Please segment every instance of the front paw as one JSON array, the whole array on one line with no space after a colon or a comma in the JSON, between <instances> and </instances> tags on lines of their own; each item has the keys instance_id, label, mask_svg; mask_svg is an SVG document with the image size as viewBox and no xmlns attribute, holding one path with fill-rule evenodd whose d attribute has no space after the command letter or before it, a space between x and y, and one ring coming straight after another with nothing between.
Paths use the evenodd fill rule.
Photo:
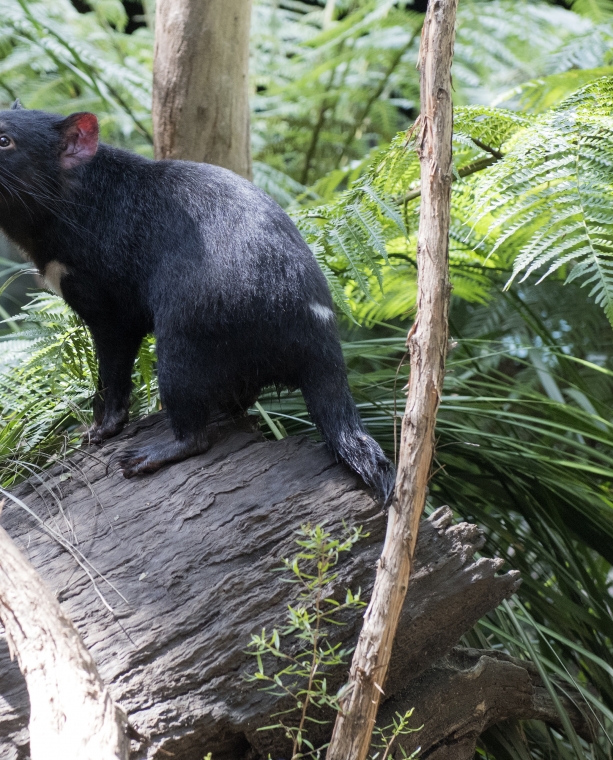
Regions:
<instances>
[{"instance_id":1,"label":"front paw","mask_svg":"<svg viewBox=\"0 0 613 760\"><path fill-rule=\"evenodd\" d=\"M100 444L105 440L114 436L121 432L128 420L127 413L109 418L103 420L100 424L96 423L93 425L83 434L82 439L86 445Z\"/></svg>"}]
</instances>

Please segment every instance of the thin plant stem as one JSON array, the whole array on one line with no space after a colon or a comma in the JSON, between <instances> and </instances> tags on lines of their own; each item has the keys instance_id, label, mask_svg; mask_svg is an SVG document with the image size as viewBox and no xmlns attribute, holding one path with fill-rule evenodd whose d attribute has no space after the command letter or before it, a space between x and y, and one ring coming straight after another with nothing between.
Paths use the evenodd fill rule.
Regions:
<instances>
[{"instance_id":1,"label":"thin plant stem","mask_svg":"<svg viewBox=\"0 0 613 760\"><path fill-rule=\"evenodd\" d=\"M460 178L464 178L485 169L501 160L492 154L476 160L458 170L458 174ZM406 203L415 199L421 196L421 185L409 191L400 199L395 199ZM452 178L452 182L456 182L456 177L455 174ZM501 158L504 157L501 153Z\"/></svg>"},{"instance_id":2,"label":"thin plant stem","mask_svg":"<svg viewBox=\"0 0 613 760\"><path fill-rule=\"evenodd\" d=\"M322 572L322 554L320 553L318 564L318 569L317 594L315 604L315 631L313 641L312 659L306 695L303 704L299 726L294 739L292 760L296 760L299 756L296 751L302 748L297 744L301 742L302 732L306 721L306 717L312 691L313 682L319 662L318 652L319 634L321 619L321 614L320 610L323 579Z\"/></svg>"},{"instance_id":3,"label":"thin plant stem","mask_svg":"<svg viewBox=\"0 0 613 760\"><path fill-rule=\"evenodd\" d=\"M326 94L322 101L317 121L313 130L311 138L305 159L305 163L301 177L301 184L306 185L308 181L308 177L319 140L320 135L326 120L326 116L329 110L336 104L332 102L332 98L328 93L332 88L338 67L334 66L331 71L329 80L326 86ZM340 42L339 53L341 52L344 43ZM342 87L338 87L337 91L341 91Z\"/></svg>"},{"instance_id":4,"label":"thin plant stem","mask_svg":"<svg viewBox=\"0 0 613 760\"><path fill-rule=\"evenodd\" d=\"M413 43L417 34L413 34L407 44L399 50L386 71L384 76L379 85L372 93L354 124L344 143L342 151L337 162L337 167L339 166L346 155L354 140L358 131L366 119L373 105L380 97L388 83L390 78L400 62L403 56Z\"/></svg>"},{"instance_id":5,"label":"thin plant stem","mask_svg":"<svg viewBox=\"0 0 613 760\"><path fill-rule=\"evenodd\" d=\"M322 25L324 30L326 30L330 27L334 20L334 16L336 4L336 0L326 0L326 3L323 14L323 20Z\"/></svg>"}]
</instances>

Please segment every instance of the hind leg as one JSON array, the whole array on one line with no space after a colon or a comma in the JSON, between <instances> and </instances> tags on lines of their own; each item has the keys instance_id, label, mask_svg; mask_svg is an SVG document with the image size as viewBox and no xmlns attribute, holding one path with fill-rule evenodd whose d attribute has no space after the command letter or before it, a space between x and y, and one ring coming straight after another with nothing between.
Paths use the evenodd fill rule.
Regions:
<instances>
[{"instance_id":1,"label":"hind leg","mask_svg":"<svg viewBox=\"0 0 613 760\"><path fill-rule=\"evenodd\" d=\"M119 463L125 477L151 473L170 463L180 461L206 451L210 445L206 429L211 417L211 388L210 375L206 363L206 349L189 335L188 330L173 330L174 335L158 336L157 344L159 389L162 403L168 414L175 437L172 441L162 442L124 451L119 459Z\"/></svg>"},{"instance_id":2,"label":"hind leg","mask_svg":"<svg viewBox=\"0 0 613 760\"><path fill-rule=\"evenodd\" d=\"M231 389L236 376L228 361L228 356L216 346L205 340L192 337L185 330L177 331L170 338L158 337L158 373L160 392L163 404L167 411L175 437L173 441L147 445L139 449L128 450L123 453L119 461L125 477L151 473L170 463L180 461L206 451L218 434L218 423L235 415L236 411L235 399Z\"/></svg>"}]
</instances>

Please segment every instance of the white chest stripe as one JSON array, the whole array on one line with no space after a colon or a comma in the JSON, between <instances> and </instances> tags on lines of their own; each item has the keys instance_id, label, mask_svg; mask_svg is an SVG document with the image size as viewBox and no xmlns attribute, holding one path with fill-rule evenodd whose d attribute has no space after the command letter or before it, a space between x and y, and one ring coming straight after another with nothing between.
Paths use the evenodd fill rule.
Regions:
<instances>
[{"instance_id":1,"label":"white chest stripe","mask_svg":"<svg viewBox=\"0 0 613 760\"><path fill-rule=\"evenodd\" d=\"M318 303L312 302L309 306L313 313L319 318L325 321L331 320L334 316L333 311L328 307L322 305Z\"/></svg>"},{"instance_id":2,"label":"white chest stripe","mask_svg":"<svg viewBox=\"0 0 613 760\"><path fill-rule=\"evenodd\" d=\"M50 262L46 267L43 276L46 283L51 290L59 296L63 296L61 288L61 278L68 273L68 271L65 265L55 260Z\"/></svg>"}]
</instances>

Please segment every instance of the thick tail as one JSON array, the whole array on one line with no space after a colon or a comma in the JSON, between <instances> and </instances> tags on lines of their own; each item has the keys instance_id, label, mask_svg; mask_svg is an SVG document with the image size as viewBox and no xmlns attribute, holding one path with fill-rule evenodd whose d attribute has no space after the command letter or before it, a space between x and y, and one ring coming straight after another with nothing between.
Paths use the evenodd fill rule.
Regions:
<instances>
[{"instance_id":1,"label":"thick tail","mask_svg":"<svg viewBox=\"0 0 613 760\"><path fill-rule=\"evenodd\" d=\"M383 506L389 506L393 497L395 478L395 469L378 444L366 431L348 387L344 365L339 366L336 362L334 368L327 372L320 366L318 372L309 371L309 377L300 385L310 416L328 445L337 456L362 477L365 483L372 488Z\"/></svg>"}]
</instances>

